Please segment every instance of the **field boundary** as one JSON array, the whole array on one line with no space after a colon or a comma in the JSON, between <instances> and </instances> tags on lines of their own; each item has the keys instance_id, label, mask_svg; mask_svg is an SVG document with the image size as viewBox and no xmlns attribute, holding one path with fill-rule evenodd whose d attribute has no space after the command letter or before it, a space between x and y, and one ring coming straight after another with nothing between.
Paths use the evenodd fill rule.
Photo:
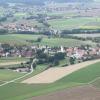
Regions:
<instances>
[{"instance_id":1,"label":"field boundary","mask_svg":"<svg viewBox=\"0 0 100 100\"><path fill-rule=\"evenodd\" d=\"M0 87L1 87L10 83L14 82L27 76L33 73L34 69L33 71L33 67L34 59L31 65L31 72L24 75L18 78L12 80L4 83L0 85Z\"/></svg>"},{"instance_id":2,"label":"field boundary","mask_svg":"<svg viewBox=\"0 0 100 100\"><path fill-rule=\"evenodd\" d=\"M93 83L99 79L100 79L100 77L98 77L96 78L88 83L88 84L92 84Z\"/></svg>"}]
</instances>

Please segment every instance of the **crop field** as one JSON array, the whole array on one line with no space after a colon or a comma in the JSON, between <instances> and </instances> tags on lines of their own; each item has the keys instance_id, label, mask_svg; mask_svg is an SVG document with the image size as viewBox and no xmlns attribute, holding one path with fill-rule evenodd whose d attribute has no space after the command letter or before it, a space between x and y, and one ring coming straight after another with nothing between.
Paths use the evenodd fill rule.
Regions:
<instances>
[{"instance_id":1,"label":"crop field","mask_svg":"<svg viewBox=\"0 0 100 100\"><path fill-rule=\"evenodd\" d=\"M0 100L28 100L26 99L33 97L31 96L36 96L44 94L55 91L60 90L67 88L73 87L74 86L83 85L84 83L86 84L90 82L98 77L100 77L100 66L99 68L100 63L96 63L96 64L91 65L78 71L74 72L71 74L56 82L51 84L31 84L31 85L19 83L11 83L4 86L0 87ZM10 93L9 91L10 89ZM9 81L9 78L8 79Z\"/></svg>"},{"instance_id":2,"label":"crop field","mask_svg":"<svg viewBox=\"0 0 100 100\"><path fill-rule=\"evenodd\" d=\"M23 17L27 16L27 13L17 13L16 12L15 17Z\"/></svg>"},{"instance_id":3,"label":"crop field","mask_svg":"<svg viewBox=\"0 0 100 100\"><path fill-rule=\"evenodd\" d=\"M14 34L15 35L11 34L13 35L9 34L7 35L0 35L0 43L8 43L12 45L15 45L13 44L18 45L30 45L32 44L26 41L27 40L35 40L39 37L41 36L39 35L26 35Z\"/></svg>"},{"instance_id":4,"label":"crop field","mask_svg":"<svg viewBox=\"0 0 100 100\"><path fill-rule=\"evenodd\" d=\"M86 68L82 69L80 69L80 70L75 72L71 74L66 77L65 77L59 81L63 82L71 82L82 83L86 83L90 82L98 77L100 77L100 72L99 68L100 70L99 64L100 66L100 63L96 63L96 64L91 65Z\"/></svg>"},{"instance_id":5,"label":"crop field","mask_svg":"<svg viewBox=\"0 0 100 100\"><path fill-rule=\"evenodd\" d=\"M5 58L1 57L3 58L0 58L0 63L10 62L14 62L23 61L21 62L26 61L29 59L25 58L13 57L9 57Z\"/></svg>"},{"instance_id":6,"label":"crop field","mask_svg":"<svg viewBox=\"0 0 100 100\"><path fill-rule=\"evenodd\" d=\"M99 79L92 83L95 87L100 88L100 77Z\"/></svg>"},{"instance_id":7,"label":"crop field","mask_svg":"<svg viewBox=\"0 0 100 100\"><path fill-rule=\"evenodd\" d=\"M21 63L25 62L29 60L28 58L23 58L13 57L10 57L6 58L0 58L0 68L9 68L16 67L20 67Z\"/></svg>"},{"instance_id":8,"label":"crop field","mask_svg":"<svg viewBox=\"0 0 100 100\"><path fill-rule=\"evenodd\" d=\"M92 28L96 29L97 28L98 29L99 28L98 24L93 25L95 26L91 26L90 22L95 23L97 22L98 23L100 22L100 18L98 18L92 17L94 18L90 17L79 17L81 18L76 18L62 19L58 19L50 20L48 21L51 26L52 27L56 29L61 29L62 30L69 29L82 28L89 28L87 29Z\"/></svg>"},{"instance_id":9,"label":"crop field","mask_svg":"<svg viewBox=\"0 0 100 100\"><path fill-rule=\"evenodd\" d=\"M100 69L99 48L99 44L100 32L99 34L100 26L100 4L98 3L90 2L86 3L86 0L83 3L82 0L76 0L82 2L75 2L72 0L67 5L63 2L61 5L62 0L54 1L55 0L41 0L41 5L41 6L31 3L32 0L28 3L28 0L24 0L23 3L17 3L21 0L14 0L15 3L8 4L10 0L6 3L5 0L1 0L0 15L0 45L1 49L0 54L1 52L0 63L0 100L67 100L65 99L72 100L100 100ZM69 48L68 53L61 52L61 54L59 53L60 47ZM37 50L45 46L52 48L50 50L43 49ZM18 55L18 54L26 56L24 57L14 57ZM2 57L2 54L7 56L7 52L9 57ZM27 56L31 56L32 54L32 58L24 58ZM58 31L57 34L52 31ZM96 60L87 60L92 58ZM10 46L5 47L8 43ZM42 5L42 1L45 3ZM29 32L23 32L29 30ZM48 36L43 34L49 34ZM100 0L93 0L96 1L100 1ZM76 55L75 60L73 59ZM57 2L59 1L60 3L55 3ZM87 61L82 61L86 59ZM26 71L28 69L31 71ZM56 47L58 48L56 51ZM74 62L74 64L70 64ZM58 33L61 32L62 34ZM34 49L33 51L32 46ZM49 51L51 52L45 52Z\"/></svg>"},{"instance_id":10,"label":"crop field","mask_svg":"<svg viewBox=\"0 0 100 100\"><path fill-rule=\"evenodd\" d=\"M15 34L9 35L11 34L7 35L0 35L0 43L8 43L12 45L15 45L13 44L18 45L30 45L34 44L47 45L48 44L50 46L62 46L60 45L65 46L69 46L67 47L72 46L78 46L86 44L93 45L97 45L93 42L89 41L83 41L74 39L62 38L49 38L45 36L41 35L27 35ZM36 42L36 41L38 37L43 37L42 41L40 42ZM32 43L28 42L27 40L31 40L34 42Z\"/></svg>"},{"instance_id":11,"label":"crop field","mask_svg":"<svg viewBox=\"0 0 100 100\"><path fill-rule=\"evenodd\" d=\"M3 81L9 81L16 78L21 76L25 74L24 73L20 73L9 70L0 70L0 80Z\"/></svg>"},{"instance_id":12,"label":"crop field","mask_svg":"<svg viewBox=\"0 0 100 100\"><path fill-rule=\"evenodd\" d=\"M67 17L71 17L77 15L78 15L78 13L74 11L69 11L71 12L48 12L47 15L50 16L59 16L64 17L62 16Z\"/></svg>"},{"instance_id":13,"label":"crop field","mask_svg":"<svg viewBox=\"0 0 100 100\"><path fill-rule=\"evenodd\" d=\"M95 34L90 35L92 34L68 34L71 36L75 36L83 38L82 37L84 38L91 37L95 38L93 37L100 37L100 34L96 33L98 34L95 33Z\"/></svg>"}]
</instances>

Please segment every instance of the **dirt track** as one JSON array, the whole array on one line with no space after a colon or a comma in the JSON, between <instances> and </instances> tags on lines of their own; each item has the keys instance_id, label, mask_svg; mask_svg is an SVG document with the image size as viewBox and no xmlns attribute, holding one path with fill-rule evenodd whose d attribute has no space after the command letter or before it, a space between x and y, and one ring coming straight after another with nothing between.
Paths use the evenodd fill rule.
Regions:
<instances>
[{"instance_id":1,"label":"dirt track","mask_svg":"<svg viewBox=\"0 0 100 100\"><path fill-rule=\"evenodd\" d=\"M76 87L71 89L63 90L58 92L52 93L46 95L35 97L34 97L31 99L29 100L100 100L100 90L95 88L91 86L79 86L81 87Z\"/></svg>"},{"instance_id":2,"label":"dirt track","mask_svg":"<svg viewBox=\"0 0 100 100\"><path fill-rule=\"evenodd\" d=\"M65 76L66 76L80 69L87 67L87 66L95 63L100 62L100 58L99 60L89 61L81 63L74 65L69 66L61 68L62 67L58 68L51 68L35 76L30 78L23 81L22 83L32 84L37 83L52 83L64 77Z\"/></svg>"}]
</instances>

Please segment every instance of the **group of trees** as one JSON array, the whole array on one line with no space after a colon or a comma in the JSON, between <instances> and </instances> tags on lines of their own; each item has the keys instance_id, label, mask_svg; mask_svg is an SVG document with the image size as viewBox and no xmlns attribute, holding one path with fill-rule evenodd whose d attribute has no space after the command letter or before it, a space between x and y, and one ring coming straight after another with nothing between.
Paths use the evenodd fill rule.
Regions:
<instances>
[{"instance_id":1,"label":"group of trees","mask_svg":"<svg viewBox=\"0 0 100 100\"><path fill-rule=\"evenodd\" d=\"M51 64L54 66L59 65L59 61L65 59L66 54L61 52L56 53L53 55L47 54L49 53L44 53L44 50L39 50L41 49L37 50L37 51L36 55L37 53L36 57L38 60L37 64L38 62L38 64L42 64L46 63Z\"/></svg>"},{"instance_id":2,"label":"group of trees","mask_svg":"<svg viewBox=\"0 0 100 100\"><path fill-rule=\"evenodd\" d=\"M2 22L7 21L7 17L0 17L0 22Z\"/></svg>"},{"instance_id":3,"label":"group of trees","mask_svg":"<svg viewBox=\"0 0 100 100\"><path fill-rule=\"evenodd\" d=\"M77 34L84 33L89 34L100 33L100 29L73 29L71 30L64 30L63 29L62 34Z\"/></svg>"},{"instance_id":4,"label":"group of trees","mask_svg":"<svg viewBox=\"0 0 100 100\"><path fill-rule=\"evenodd\" d=\"M7 34L8 34L8 30L2 29L0 29L0 35L4 34L2 35Z\"/></svg>"}]
</instances>

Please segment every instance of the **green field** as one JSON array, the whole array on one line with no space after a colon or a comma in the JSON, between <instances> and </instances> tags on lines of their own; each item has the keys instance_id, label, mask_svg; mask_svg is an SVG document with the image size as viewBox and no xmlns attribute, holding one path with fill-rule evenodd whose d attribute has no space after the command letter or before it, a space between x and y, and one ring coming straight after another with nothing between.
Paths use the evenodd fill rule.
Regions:
<instances>
[{"instance_id":1,"label":"green field","mask_svg":"<svg viewBox=\"0 0 100 100\"><path fill-rule=\"evenodd\" d=\"M15 64L9 65L10 64L6 65L1 65L0 66L0 68L10 68L14 67L12 68L16 67L20 67L20 63L23 62L29 61L29 59L28 58L24 58L12 57L7 57L9 58L2 57L4 58L0 58L0 63L1 64L2 63L3 64L7 63L5 64L10 63L14 63L19 62L19 64Z\"/></svg>"},{"instance_id":2,"label":"green field","mask_svg":"<svg viewBox=\"0 0 100 100\"><path fill-rule=\"evenodd\" d=\"M3 81L9 81L13 79L17 78L25 74L21 73L20 73L9 70L0 70L0 80Z\"/></svg>"},{"instance_id":3,"label":"green field","mask_svg":"<svg viewBox=\"0 0 100 100\"><path fill-rule=\"evenodd\" d=\"M10 34L8 35L0 35L0 43L8 43L14 45L30 45L34 44L47 45L48 44L50 46L62 46L60 45L65 46L69 46L67 47L72 46L78 46L86 44L93 45L94 45L96 44L90 41L83 41L74 39L62 38L48 38L48 37L41 35L29 35L15 34ZM43 38L44 39L40 42L35 42L39 36L40 38L42 36ZM32 43L28 42L25 40L31 40L34 42Z\"/></svg>"},{"instance_id":4,"label":"green field","mask_svg":"<svg viewBox=\"0 0 100 100\"><path fill-rule=\"evenodd\" d=\"M94 23L97 22L99 23L100 22L100 18L98 18L92 17L94 18L90 17L78 17L80 18L76 18L62 19L58 19L50 20L48 21L51 26L52 27L56 29L65 30L65 29L69 29L82 28L92 28L96 29L97 28L98 30L99 26L98 25L92 26L91 26L90 22ZM89 25L88 26L88 24L89 24Z\"/></svg>"},{"instance_id":5,"label":"green field","mask_svg":"<svg viewBox=\"0 0 100 100\"><path fill-rule=\"evenodd\" d=\"M100 63L96 63L96 64L91 65L88 67L75 72L71 74L66 77L62 78L64 79L59 80L59 82L70 82L83 83L87 83L97 78L98 77L100 77Z\"/></svg>"},{"instance_id":6,"label":"green field","mask_svg":"<svg viewBox=\"0 0 100 100\"><path fill-rule=\"evenodd\" d=\"M100 88L100 77L92 83L92 85L98 88Z\"/></svg>"},{"instance_id":7,"label":"green field","mask_svg":"<svg viewBox=\"0 0 100 100\"><path fill-rule=\"evenodd\" d=\"M27 13L15 13L14 16L18 18L19 17L23 17L27 16Z\"/></svg>"},{"instance_id":8,"label":"green field","mask_svg":"<svg viewBox=\"0 0 100 100\"><path fill-rule=\"evenodd\" d=\"M42 85L38 84L37 85L33 84L35 85L30 85L19 83L11 83L7 85L0 87L0 100L26 100L31 97L34 96L41 95L46 93L55 91L63 89L72 87L74 86L86 84L90 82L95 79L95 78L100 77L100 66L99 68L100 63L96 63L96 64L91 65L86 68L84 68L71 74L56 82L52 84L46 84Z\"/></svg>"},{"instance_id":9,"label":"green field","mask_svg":"<svg viewBox=\"0 0 100 100\"><path fill-rule=\"evenodd\" d=\"M8 58L3 57L1 58L0 59L0 63L11 62L22 62L20 61L24 62L22 61L28 61L28 58L24 58L14 57L6 57Z\"/></svg>"},{"instance_id":10,"label":"green field","mask_svg":"<svg viewBox=\"0 0 100 100\"><path fill-rule=\"evenodd\" d=\"M36 75L44 71L48 66L47 64L41 64L43 65L38 65L36 69L35 71L34 69L34 72L28 76L17 81L18 82L24 81L26 79Z\"/></svg>"},{"instance_id":11,"label":"green field","mask_svg":"<svg viewBox=\"0 0 100 100\"><path fill-rule=\"evenodd\" d=\"M83 38L91 37L95 38L96 37L100 37L100 34L96 33L98 34L95 33L95 34L90 35L92 34L67 34L70 36L75 36Z\"/></svg>"}]
</instances>

